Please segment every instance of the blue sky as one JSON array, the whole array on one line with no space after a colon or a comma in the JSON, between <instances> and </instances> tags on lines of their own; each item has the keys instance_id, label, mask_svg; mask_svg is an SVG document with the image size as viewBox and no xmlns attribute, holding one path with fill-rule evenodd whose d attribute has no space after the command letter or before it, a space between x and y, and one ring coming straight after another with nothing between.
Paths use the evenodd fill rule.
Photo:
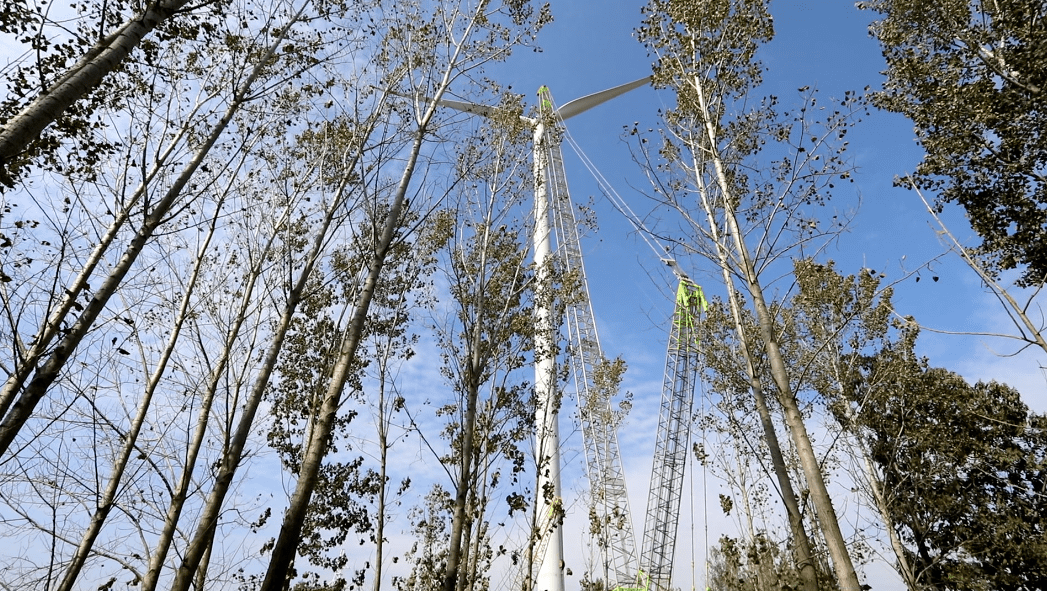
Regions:
<instances>
[{"instance_id":1,"label":"blue sky","mask_svg":"<svg viewBox=\"0 0 1047 591\"><path fill-rule=\"evenodd\" d=\"M576 202L595 197L600 230L583 239L592 298L605 353L623 357L629 366L624 388L634 393L637 403L619 435L628 471L635 530L641 532L662 378L668 316L672 313L675 281L621 217L601 198L598 186L572 153L565 150L565 162ZM900 116L873 111L851 135L851 155L858 169L854 186L863 203L852 228L825 257L834 259L840 272L853 273L866 266L887 273L890 282L944 252L919 201L910 192L892 187L893 177L912 169L921 157L909 122ZM488 74L532 100L539 85L549 85L557 104L647 75L651 60L632 34L640 19L640 0L553 0L554 21L538 37L543 52L521 51L503 66L492 68ZM778 36L760 55L766 66L765 90L788 101L802 85L818 87L823 97L840 96L845 91L879 86L883 64L876 42L868 37L866 27L874 15L857 11L851 2L779 0L771 4ZM949 331L1011 332L1001 307L980 287L977 277L950 256L923 273L920 283L910 278L896 285L895 304L900 313L914 315L923 325ZM642 128L655 127L657 110L672 100L669 95L643 87L568 121L571 135L621 195L640 213L648 209L638 190L648 185L622 138L623 128L639 121ZM935 364L957 371L970 380L997 379L1018 387L1029 406L1047 412L1040 367L1044 359L1033 351L1004 359L993 352L1012 352L1018 347L1006 341L923 332L918 349ZM710 481L707 494L700 491L700 473L695 473L697 491L684 500L685 514L681 522L677 585L686 589L692 582L690 565L693 545L698 586L701 582L707 508L710 543L722 532L737 535L735 522L724 518L714 497L726 488L717 481ZM576 574L566 585L575 590L581 573L582 509L576 504L568 541L568 563ZM882 562L866 567L866 579L877 591L903 588ZM721 291L714 268L686 268L711 294ZM850 498L837 498L837 509L849 524L863 511ZM576 434L566 442L574 476L581 474L580 444ZM970 237L961 213L952 208L947 217L960 237ZM579 493L586 484L578 479L565 483L566 491ZM420 459L410 467L421 474L434 467ZM838 206L848 208L853 200L843 199ZM565 423L563 433L574 431Z\"/></svg>"},{"instance_id":2,"label":"blue sky","mask_svg":"<svg viewBox=\"0 0 1047 591\"><path fill-rule=\"evenodd\" d=\"M840 273L855 273L864 267L886 273L885 282L896 282L894 303L899 314L912 315L926 328L952 332L1014 332L998 303L983 289L976 275L950 254L920 272L921 281L903 276L945 252L916 194L893 186L893 178L912 170L922 157L909 121L899 115L872 110L849 136L850 156L857 168L855 192L831 206L849 210L861 199L854 225L823 257L835 260ZM565 145L565 161L575 202L595 196L600 230L582 239L592 298L605 354L622 356L629 365L624 387L635 394L637 403L620 435L625 451L635 529L641 532L654 430L657 418L667 328L675 282L648 248L600 195L598 185ZM554 22L540 33L541 53L522 52L494 71L496 79L532 99L535 89L548 84L557 104L647 75L651 65L645 49L632 35L644 3L636 0L553 2ZM801 86L818 87L822 99L841 96L846 90L878 89L884 65L877 42L866 34L874 14L857 10L850 2L783 0L771 3L777 37L760 53L766 69L763 93L779 95L785 108ZM622 137L623 127L639 120L642 128L656 127L656 111L672 100L669 95L643 87L568 121L569 132L618 192L639 213L649 210L638 190L648 186ZM971 381L997 379L1019 388L1027 404L1041 412L1047 410L1043 389L1042 356L1031 350L1006 359L996 354L1017 352L1019 345L1001 339L941 334L923 330L917 350L934 364L956 371ZM709 507L710 529L730 532L731 524L720 515L714 482L707 502L699 490L693 496L696 514ZM683 563L690 563L689 515L682 518L676 584L686 589L692 581ZM876 589L902 589L902 584L881 561L866 567L866 580ZM713 267L685 269L712 293L721 291ZM962 241L973 236L960 211L952 207L944 217ZM866 511L845 497L835 501L843 521L858 522ZM695 542L699 574L703 560L704 526L700 515L694 519L699 534ZM565 483L565 489L582 490L584 483Z\"/></svg>"}]
</instances>

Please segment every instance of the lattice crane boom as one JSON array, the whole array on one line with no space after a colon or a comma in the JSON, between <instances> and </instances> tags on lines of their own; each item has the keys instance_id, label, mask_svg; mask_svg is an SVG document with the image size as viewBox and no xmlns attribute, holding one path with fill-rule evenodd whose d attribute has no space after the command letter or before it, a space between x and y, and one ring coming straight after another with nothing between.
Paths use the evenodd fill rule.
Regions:
<instances>
[{"instance_id":1,"label":"lattice crane boom","mask_svg":"<svg viewBox=\"0 0 1047 591\"><path fill-rule=\"evenodd\" d=\"M690 439L690 428L694 390L698 375L698 322L706 304L702 290L687 277L672 260L665 260L679 279L674 313L667 351L658 429L639 568L648 578L650 591L670 591L672 572L684 476Z\"/></svg>"},{"instance_id":2,"label":"lattice crane boom","mask_svg":"<svg viewBox=\"0 0 1047 591\"><path fill-rule=\"evenodd\" d=\"M701 289L670 259L663 260L679 279L673 322L669 340L656 446L641 553L637 561L625 476L617 439L617 416L611 404L616 394L600 384L597 374L601 364L608 363L600 348L581 251L578 224L565 177L559 135L562 131L554 118L558 112L547 87L539 90L539 113L548 122L541 140L542 176L537 180L545 185L552 218L552 233L556 238L557 259L565 272L572 274L582 293L565 309L569 348L568 355L573 375L592 499L590 510L590 530L599 543L604 561L602 577L608 589L623 591L666 591L670 589L685 466L687 462L694 389L698 378L698 321L706 303Z\"/></svg>"},{"instance_id":3,"label":"lattice crane boom","mask_svg":"<svg viewBox=\"0 0 1047 591\"><path fill-rule=\"evenodd\" d=\"M542 142L545 175L559 262L580 288L579 297L572 298L565 311L568 336L568 354L576 395L592 499L590 509L590 530L602 547L606 563L602 564L604 580L616 587L635 581L637 566L633 531L624 471L619 449L613 400L618 391L609 391L598 375L602 365L608 363L601 349L593 314L581 251L577 217L569 193L562 157L559 125L548 125ZM549 90L543 87L538 94L541 115L552 118L556 113Z\"/></svg>"}]
</instances>

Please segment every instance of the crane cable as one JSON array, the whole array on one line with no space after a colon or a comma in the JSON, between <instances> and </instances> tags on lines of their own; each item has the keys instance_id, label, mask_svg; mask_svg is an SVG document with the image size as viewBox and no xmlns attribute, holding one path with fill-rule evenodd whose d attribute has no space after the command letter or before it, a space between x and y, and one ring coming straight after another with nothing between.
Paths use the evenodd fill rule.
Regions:
<instances>
[{"instance_id":1,"label":"crane cable","mask_svg":"<svg viewBox=\"0 0 1047 591\"><path fill-rule=\"evenodd\" d=\"M709 585L709 562L708 558L709 540L708 495L708 470L707 433L703 427L702 432L701 455L694 453L695 459L699 461L702 467L702 487L704 531L704 541L706 552L706 558L704 566L706 587L704 591L711 591ZM695 535L694 512L694 471L693 468L690 472L691 484L690 488L692 494L690 499L691 549L692 591L696 591L695 580L696 563L694 543ZM699 395L701 399L701 416L704 421L706 414L706 393L704 389L704 381L699 378L703 372L704 349L699 340L698 345L698 381Z\"/></svg>"},{"instance_id":2,"label":"crane cable","mask_svg":"<svg viewBox=\"0 0 1047 591\"><path fill-rule=\"evenodd\" d=\"M601 191L615 209L622 214L644 241L660 260L669 264L679 274L675 261L666 258L668 249L661 244L646 227L640 218L614 188L576 142L563 121L557 121L563 131L563 137L596 181ZM706 591L710 591L709 582L709 564L708 473L708 465L707 456L700 460L702 467L704 539L706 555L704 567L705 573ZM692 591L695 591L695 580L694 520L694 499L692 493L690 501ZM706 413L704 383L700 378L699 383L703 419ZM706 455L706 430L702 428L702 455ZM702 359L700 347L699 350L699 375L701 375ZM694 471L691 470L691 490L694 491Z\"/></svg>"},{"instance_id":3,"label":"crane cable","mask_svg":"<svg viewBox=\"0 0 1047 591\"><path fill-rule=\"evenodd\" d=\"M705 590L710 591L709 564L709 529L708 506L708 464L707 431L703 426L702 431L702 452L703 456L701 461L703 476L703 506L705 557ZM702 413L702 419L704 420L706 416L706 393L704 387L704 381L699 379L699 386L701 399ZM703 368L703 361L702 350L700 347L699 352L699 371L701 372ZM692 544L692 554L693 552L693 542Z\"/></svg>"},{"instance_id":4,"label":"crane cable","mask_svg":"<svg viewBox=\"0 0 1047 591\"><path fill-rule=\"evenodd\" d=\"M563 130L564 139L580 159L589 172L593 176L602 192L614 208L626 218L640 236L659 259L664 261L668 249L659 243L656 239L650 237L654 235L643 223L639 216L634 212L584 152L571 135L562 119L559 123Z\"/></svg>"}]
</instances>

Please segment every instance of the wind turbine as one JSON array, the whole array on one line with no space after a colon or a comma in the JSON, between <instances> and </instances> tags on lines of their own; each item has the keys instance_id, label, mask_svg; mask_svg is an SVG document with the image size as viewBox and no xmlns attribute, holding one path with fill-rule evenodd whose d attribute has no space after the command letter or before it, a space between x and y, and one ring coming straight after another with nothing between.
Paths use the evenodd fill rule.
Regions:
<instances>
[{"instance_id":1,"label":"wind turbine","mask_svg":"<svg viewBox=\"0 0 1047 591\"><path fill-rule=\"evenodd\" d=\"M516 587L536 591L564 591L563 519L559 426L555 388L555 359L550 355L542 355L535 360L536 415L538 460L536 512L540 542L535 548L534 564L538 566L537 573L525 571L527 585ZM551 207L568 199L556 124L648 83L650 76L575 99L555 109L547 86L539 89L538 117L520 117L533 130L534 202L535 225L533 250L538 290L546 286L552 248L550 218ZM600 412L587 412L579 404L588 470L594 497L612 512L625 516L623 524L604 534L607 555L619 562L609 569L618 580L632 576L636 569L633 538L622 467L614 432L606 427ZM567 322L575 347L573 368L579 397L592 383L593 365L602 358L584 277L573 210L568 202L566 215L560 216L567 261L580 272L586 294L584 306L576 306ZM536 325L535 352L555 351L556 340L552 313L540 291L536 296ZM436 104L489 118L500 111L497 107L441 98ZM571 220L570 227L564 227L563 218Z\"/></svg>"}]
</instances>

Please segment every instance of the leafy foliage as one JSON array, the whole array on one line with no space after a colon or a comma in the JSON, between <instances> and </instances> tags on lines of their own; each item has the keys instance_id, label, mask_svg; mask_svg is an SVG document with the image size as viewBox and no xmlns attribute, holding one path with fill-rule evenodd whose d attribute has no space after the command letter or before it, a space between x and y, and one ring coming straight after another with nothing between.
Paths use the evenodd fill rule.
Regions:
<instances>
[{"instance_id":1,"label":"leafy foliage","mask_svg":"<svg viewBox=\"0 0 1047 591\"><path fill-rule=\"evenodd\" d=\"M877 373L883 364L892 366L892 381L878 380L875 385L859 378L848 390L848 399L861 407L853 425L866 441L880 475L891 515L919 584L928 588L963 591L995 589L1016 591L1047 588L1047 445L1047 416L1030 413L1015 389L995 382L971 384L946 369L929 367L913 355L910 344L866 359L861 371L862 377Z\"/></svg>"},{"instance_id":2,"label":"leafy foliage","mask_svg":"<svg viewBox=\"0 0 1047 591\"><path fill-rule=\"evenodd\" d=\"M182 11L185 0L144 3L127 0L86 1L70 3L69 7L23 2L6 3L0 11L0 33L7 33L33 57L18 62L6 76L7 95L0 103L0 125L11 120L33 101L54 91L57 84L86 69L85 64L119 44L128 24L149 20L152 34L139 42L128 59L96 62L89 67L103 70L101 81L94 87L75 89L76 98L63 112L46 114L50 124L36 137L30 138L26 149L4 158L0 166L0 180L9 187L33 167L68 172L95 181L99 166L109 157L120 152L121 142L113 137L121 132L108 132L115 114L128 109L135 96L162 93L164 87L184 81L188 73L171 67L172 56L201 55L204 46L224 47L231 38L244 34L248 20L258 20L253 12L228 0L207 0ZM231 21L242 24L233 34L224 20L231 15ZM191 59L182 62L190 72L200 65ZM67 21L59 16L65 14L76 15Z\"/></svg>"},{"instance_id":3,"label":"leafy foliage","mask_svg":"<svg viewBox=\"0 0 1047 591\"><path fill-rule=\"evenodd\" d=\"M1023 268L1022 283L1039 284L1047 275L1047 118L1047 4L1041 0L947 0L932 2L917 0L869 0L858 5L885 15L870 30L882 45L888 67L883 91L875 96L875 105L910 117L926 154L914 176L919 186L939 192L939 207L951 202L963 207L972 225L983 241L978 250L997 270Z\"/></svg>"},{"instance_id":4,"label":"leafy foliage","mask_svg":"<svg viewBox=\"0 0 1047 591\"><path fill-rule=\"evenodd\" d=\"M782 313L795 358L805 367L805 388L820 395L840 426L860 440L859 450L872 460L887 527L893 527L904 547L904 557L914 584L924 589L1043 589L1047 556L1044 552L1044 488L1047 477L1047 435L1045 417L1029 413L1016 390L994 382L970 385L951 371L930 367L913 353L918 333L913 319L892 321L891 288L880 288L880 278L870 269L844 278L829 264L797 261L796 272L800 291Z\"/></svg>"},{"instance_id":5,"label":"leafy foliage","mask_svg":"<svg viewBox=\"0 0 1047 591\"><path fill-rule=\"evenodd\" d=\"M436 413L446 420L441 435L447 443L447 451L439 458L451 476L450 527L444 590L476 588L493 554L487 542L492 500L503 496L501 491L509 487L510 515L513 510L513 493L520 490L528 457L523 443L532 437L534 417L532 387L521 371L531 363L534 335L533 306L534 272L527 260L529 220L521 206L533 182L525 164L528 130L520 122L518 100L511 96L502 103L507 113L483 124L472 140L458 147L456 166L464 182L452 209L434 216L432 242L440 245L439 263L450 297L446 306L436 308L436 330L442 361L441 372L450 388L450 395Z\"/></svg>"},{"instance_id":6,"label":"leafy foliage","mask_svg":"<svg viewBox=\"0 0 1047 591\"><path fill-rule=\"evenodd\" d=\"M775 541L762 531L749 540L741 540L725 536L721 537L718 545L709 549L709 567L706 588L727 591L772 591L802 589L799 572L786 545ZM819 560L815 568L820 589L834 590L839 588L832 576L828 565Z\"/></svg>"},{"instance_id":7,"label":"leafy foliage","mask_svg":"<svg viewBox=\"0 0 1047 591\"><path fill-rule=\"evenodd\" d=\"M392 583L400 591L436 591L441 589L446 569L447 555L447 542L450 536L448 514L451 503L448 494L437 484L426 496L422 505L412 510L410 516L412 526L411 531L413 542L407 553L407 561L412 565L410 573L405 577L394 577Z\"/></svg>"},{"instance_id":8,"label":"leafy foliage","mask_svg":"<svg viewBox=\"0 0 1047 591\"><path fill-rule=\"evenodd\" d=\"M352 304L360 276L366 269L374 220L384 217L385 208L380 206L363 220L355 242L334 252L326 280L313 282L310 296L303 302L300 315L295 318L277 370L280 379L270 389L272 423L268 435L270 445L279 453L286 469L297 476L302 459L303 441L308 436L330 381L330 368L335 364L345 311ZM316 565L335 572L343 570L349 561L344 553L334 554L332 550L343 545L352 533L362 535L361 542L374 537L369 498L373 498L385 484L374 470L366 468L363 457L352 456L352 423L359 413L352 405L348 405L335 419L336 428L329 443L329 457L322 467L307 514L298 551ZM369 339L389 341L397 355L407 358L412 357L414 337L408 332L407 294L424 286L425 267L432 262L425 249L404 241L397 241L389 261L388 280L380 284L364 328ZM365 397L364 371L371 361L362 348L347 387L356 398Z\"/></svg>"}]
</instances>

